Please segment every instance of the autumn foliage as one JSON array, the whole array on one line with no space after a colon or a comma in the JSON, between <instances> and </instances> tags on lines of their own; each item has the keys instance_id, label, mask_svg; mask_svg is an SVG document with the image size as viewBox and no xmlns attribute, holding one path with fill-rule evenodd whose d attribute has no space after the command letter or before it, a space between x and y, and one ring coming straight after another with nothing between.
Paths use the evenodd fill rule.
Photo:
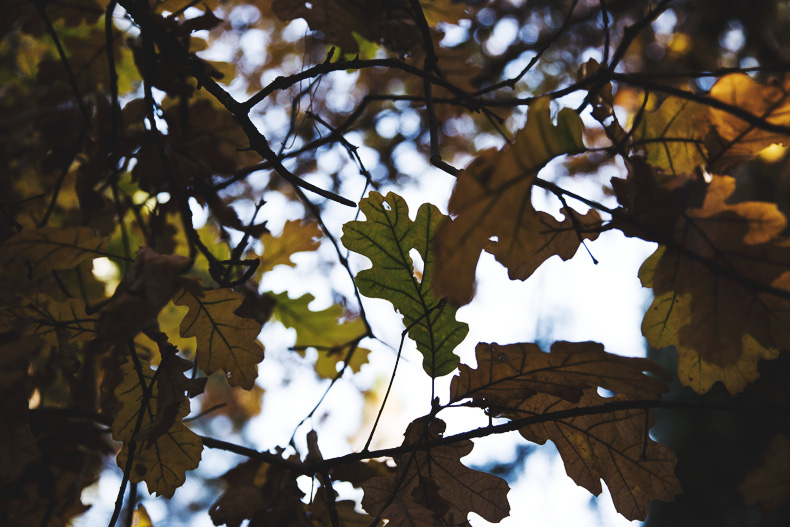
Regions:
<instances>
[{"instance_id":1,"label":"autumn foliage","mask_svg":"<svg viewBox=\"0 0 790 527\"><path fill-rule=\"evenodd\" d=\"M671 503L688 488L673 448L663 443L653 410L758 416L772 425L751 449L734 485L739 506L772 525L790 498L790 406L784 350L790 349L790 206L786 147L790 138L790 76L786 2L768 1L746 9L709 0L609 1L293 0L8 0L0 15L0 385L0 525L65 526L88 510L80 495L111 471L122 475L110 523L151 525L140 494L170 498L192 477L216 492L196 508L216 525L369 526L415 527L468 525L471 512L494 524L508 518L514 496L506 479L464 463L478 438L513 432L532 444L554 443L572 481L597 496L607 486L617 511L630 521L648 519L653 499ZM474 300L480 255L490 253L514 281L528 281L545 262L583 258L597 264L595 241L615 232L655 244L637 277L654 294L640 328L651 349L671 348L676 363L611 354L598 342L470 343L459 310ZM308 430L322 398L288 443L266 452L250 448L237 433L267 405L289 405L264 390L258 376L270 362L309 364L315 382L333 389L339 380L360 375L383 340L365 310L370 298L386 301L402 320L402 340L382 343L395 350L390 387L407 341L416 346L432 396L390 448L370 448L390 390L356 387L371 402L366 445L328 458L319 449L320 432ZM335 303L316 310L314 293L273 290L271 279L285 267L295 268L310 254ZM402 188L432 177L455 178L450 198L427 194L411 210ZM198 470L208 448L240 456L219 479ZM458 407L479 412L489 425L446 434L446 422ZM278 323L296 334L288 353L264 352L266 328ZM421 175L402 166L407 148L437 169ZM211 436L209 423L222 417L232 424L231 440ZM552 195L560 212L539 209L535 193ZM361 490L361 502L335 488L341 482ZM591 196L575 190L585 180L603 188ZM309 496L296 479L306 476L313 480Z\"/></svg>"}]
</instances>

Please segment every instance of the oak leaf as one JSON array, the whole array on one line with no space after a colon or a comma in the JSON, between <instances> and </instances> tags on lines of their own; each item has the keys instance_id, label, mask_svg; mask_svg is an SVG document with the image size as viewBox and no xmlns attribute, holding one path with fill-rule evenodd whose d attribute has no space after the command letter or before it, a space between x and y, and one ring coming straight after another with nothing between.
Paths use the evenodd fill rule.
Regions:
<instances>
[{"instance_id":1,"label":"oak leaf","mask_svg":"<svg viewBox=\"0 0 790 527\"><path fill-rule=\"evenodd\" d=\"M294 348L303 355L306 348L315 347L319 353L315 366L316 373L322 378L334 378L337 374L337 365L345 359L352 346L357 346L359 342L367 333L364 323L360 317L347 319L345 310L342 306L335 304L323 310L314 311L309 309L309 304L316 298L308 293L296 299L291 299L286 292L271 295L275 301L273 314L284 326L296 330L297 337ZM348 365L356 373L366 361L370 350L356 347Z\"/></svg>"},{"instance_id":2,"label":"oak leaf","mask_svg":"<svg viewBox=\"0 0 790 527\"><path fill-rule=\"evenodd\" d=\"M790 138L786 134L761 129L723 110L711 108L709 112L709 118L712 128L706 139L706 146L709 152L709 163L708 170L715 173L720 173L734 165L750 159L758 152L768 146L778 143L788 146ZM770 124L790 126L790 79L779 85L760 84L744 73L734 73L720 78L710 89L710 97L746 111Z\"/></svg>"},{"instance_id":3,"label":"oak leaf","mask_svg":"<svg viewBox=\"0 0 790 527\"><path fill-rule=\"evenodd\" d=\"M320 245L320 238L322 233L317 223L313 222L287 221L284 226L281 234L276 237L270 234L266 234L261 238L264 248L261 258L261 263L256 272L257 277L269 271L278 265L296 266L291 257L294 253L311 251L315 251Z\"/></svg>"},{"instance_id":4,"label":"oak leaf","mask_svg":"<svg viewBox=\"0 0 790 527\"><path fill-rule=\"evenodd\" d=\"M645 409L625 409L574 417L554 419L520 428L519 432L525 439L540 444L550 440L554 442L564 462L567 474L579 485L596 495L602 493L601 478L610 490L616 509L629 520L646 519L652 498L670 501L682 490L674 472L676 458L671 449L650 439L648 432L653 423L652 413ZM576 404L548 394L539 394L524 401L515 409L508 410L504 415L511 418L521 418L572 409L592 407L628 399L621 395L605 399L589 389Z\"/></svg>"},{"instance_id":5,"label":"oak leaf","mask_svg":"<svg viewBox=\"0 0 790 527\"><path fill-rule=\"evenodd\" d=\"M585 389L601 387L613 392L636 399L657 398L666 388L658 379L645 375L642 371L666 375L657 363L643 358L623 357L605 352L602 344L591 342L568 342L558 341L552 344L550 353L542 352L537 344L525 343L504 345L479 343L476 348L477 369L473 369L466 365L461 365L451 384L451 401L458 401L469 397L487 406L512 406L539 393L550 394L571 402L579 402Z\"/></svg>"},{"instance_id":6,"label":"oak leaf","mask_svg":"<svg viewBox=\"0 0 790 527\"><path fill-rule=\"evenodd\" d=\"M233 386L240 386L245 389L251 389L257 376L257 364L263 360L264 355L262 346L256 341L261 329L261 324L251 319L239 317L234 313L243 301L242 295L227 289L204 290L200 296L183 288L174 301L176 306L187 306L189 310L181 323L180 332L182 337L197 337L196 359L199 368L207 374L223 370L229 383Z\"/></svg>"},{"instance_id":7,"label":"oak leaf","mask_svg":"<svg viewBox=\"0 0 790 527\"><path fill-rule=\"evenodd\" d=\"M582 139L583 123L573 110L566 108L558 112L556 125L552 124L548 99L538 99L528 110L526 127L517 134L513 144L500 150L490 149L483 152L459 175L448 206L453 219L442 223L436 237L436 263L441 272L437 275L435 287L438 295L447 297L458 305L469 302L473 294L476 265L481 252L485 248L508 268L511 279L526 279L543 261L556 254L565 259L571 258L584 238L595 239L600 219L596 211L591 211L581 219L574 217L575 211L565 209L566 220L559 222L550 215L535 210L531 202L531 190L538 173L549 161L561 155L583 151L584 145Z\"/></svg>"},{"instance_id":8,"label":"oak leaf","mask_svg":"<svg viewBox=\"0 0 790 527\"><path fill-rule=\"evenodd\" d=\"M416 451L413 456L408 452L395 458L398 468L393 477L380 476L371 478L361 485L365 493L362 503L364 509L372 515L378 515L403 526L428 526L426 510L430 511L434 519L452 525L464 524L470 512L474 512L490 522L498 522L508 516L510 509L507 499L508 484L499 477L470 469L461 463L460 459L470 453L474 446L470 439L424 451ZM404 445L412 445L441 438L446 424L438 418L422 417L412 422L406 430Z\"/></svg>"},{"instance_id":9,"label":"oak leaf","mask_svg":"<svg viewBox=\"0 0 790 527\"><path fill-rule=\"evenodd\" d=\"M54 270L70 269L89 259L107 256L103 251L105 241L96 237L89 227L71 227L62 229L54 227L44 227L34 230L25 230L5 241L0 247L0 267L7 273L13 273L15 277L40 278Z\"/></svg>"},{"instance_id":10,"label":"oak leaf","mask_svg":"<svg viewBox=\"0 0 790 527\"><path fill-rule=\"evenodd\" d=\"M776 357L777 351L790 345L790 273L790 242L781 236L787 221L774 204L756 202L726 203L736 186L733 178L718 176L711 181L701 207L687 209L677 222L669 240L671 245L659 248L642 266L640 277L644 286L653 288L655 298L643 321L643 333L653 347L674 345L678 348L681 378L698 391L705 391L717 380L724 381L731 392L736 393L757 376L756 364L759 359Z\"/></svg>"},{"instance_id":11,"label":"oak leaf","mask_svg":"<svg viewBox=\"0 0 790 527\"><path fill-rule=\"evenodd\" d=\"M119 468L125 469L130 444L134 444L134 457L129 479L134 483L145 481L149 491L169 498L184 483L187 471L198 467L203 447L200 437L184 425L183 419L189 412L188 400L181 404L169 427L164 431L158 431L158 437L151 435L151 429L157 422L159 386L154 377L157 373L149 367L148 363L140 360L141 378L131 360L123 364L123 380L114 393L121 406L114 418L112 425L113 439L125 442L116 459ZM146 398L146 392L150 392L150 396ZM141 424L137 427L138 419ZM138 415L143 412L142 418Z\"/></svg>"},{"instance_id":12,"label":"oak leaf","mask_svg":"<svg viewBox=\"0 0 790 527\"><path fill-rule=\"evenodd\" d=\"M643 145L647 153L646 160L649 164L660 169L666 176L658 178L661 185L671 189L681 184L685 180L693 176L697 168L707 163L707 153L703 147L704 132L709 112L708 107L688 100L669 96L656 111L644 112L633 134L634 143Z\"/></svg>"},{"instance_id":13,"label":"oak leaf","mask_svg":"<svg viewBox=\"0 0 790 527\"><path fill-rule=\"evenodd\" d=\"M438 226L444 217L435 206L427 203L421 206L414 221L410 220L407 203L398 194L390 193L385 197L373 191L368 197L360 202L360 209L365 215L366 221L354 221L344 224L342 242L349 249L365 256L371 260L373 268L360 271L355 278L360 291L364 296L387 299L403 315L405 327L410 328L408 333L423 356L423 369L433 377L445 375L455 370L459 360L454 351L468 333L468 325L455 319L456 309L440 301L433 288L436 277L433 246ZM421 278L416 277L414 263L408 252L415 248L424 262Z\"/></svg>"}]
</instances>

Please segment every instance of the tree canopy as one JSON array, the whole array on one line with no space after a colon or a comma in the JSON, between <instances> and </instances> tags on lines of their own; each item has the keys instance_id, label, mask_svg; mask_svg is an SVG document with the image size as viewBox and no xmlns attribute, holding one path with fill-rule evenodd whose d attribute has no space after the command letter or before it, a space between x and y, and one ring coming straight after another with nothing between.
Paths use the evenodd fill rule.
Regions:
<instances>
[{"instance_id":1,"label":"tree canopy","mask_svg":"<svg viewBox=\"0 0 790 527\"><path fill-rule=\"evenodd\" d=\"M20 527L69 525L87 510L82 493L113 473L121 480L109 525L152 525L141 494L170 498L189 480L214 490L206 497L169 514L208 516L215 525L374 526L415 527L468 525L471 512L494 524L508 517L515 496L502 472L464 464L477 439L514 432L531 444L555 443L570 479L596 496L607 486L617 511L627 519L678 525L697 502L717 513L702 489L723 488L720 512L759 525L784 525L790 497L790 368L785 350L790 348L790 155L790 3L699 0L311 0L3 0L0 21L0 352L3 425L0 430L0 524ZM458 312L475 299L480 255L492 255L513 281L529 281L545 262L583 258L597 265L601 240L614 233L650 242L656 248L637 273L642 286L653 291L641 328L652 358L618 356L596 341L469 342L470 325ZM326 457L319 449L321 398L289 440L266 452L245 445L243 428L267 406L290 406L259 382L265 370L308 367L318 389L328 393L367 368L382 344L394 349L387 388L351 384L367 402L364 446ZM415 346L432 394L391 447L371 447L407 341ZM403 193L431 177L454 180L451 196L422 192L422 204L411 209ZM272 286L271 276L310 265L315 284L284 291ZM369 299L379 299L398 315L395 341L377 331ZM489 424L446 434L447 422L460 408L479 413ZM208 449L233 453L235 462L213 476L199 469ZM287 351L268 344L266 329L279 324L296 334ZM330 291L332 305L316 309L318 291ZM537 206L538 192L551 196L557 209ZM227 438L213 434L219 421L227 424ZM724 477L707 467L729 465ZM296 480L312 478L309 494ZM509 307L491 303L492 315Z\"/></svg>"}]
</instances>

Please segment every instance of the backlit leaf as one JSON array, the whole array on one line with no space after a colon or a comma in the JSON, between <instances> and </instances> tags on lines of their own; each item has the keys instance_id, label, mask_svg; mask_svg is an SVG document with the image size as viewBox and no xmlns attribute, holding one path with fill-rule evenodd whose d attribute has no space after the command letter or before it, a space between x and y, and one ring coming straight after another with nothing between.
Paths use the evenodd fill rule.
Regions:
<instances>
[{"instance_id":1,"label":"backlit leaf","mask_svg":"<svg viewBox=\"0 0 790 527\"><path fill-rule=\"evenodd\" d=\"M595 239L600 220L596 211L579 220L582 232L576 232L569 216L573 211L565 210L566 220L558 222L548 214L536 211L531 202L532 185L540 169L559 155L583 151L584 147L582 140L583 124L573 109L565 108L558 113L556 126L552 123L548 99L539 99L529 108L526 126L517 135L513 144L500 150L490 149L483 152L460 174L449 203L449 210L455 219L443 222L436 236L436 262L441 271L436 278L436 294L447 297L458 304L466 304L473 296L476 265L482 250L486 249L508 268L510 277L524 280L544 261L556 253L566 260L574 254L583 238Z\"/></svg>"},{"instance_id":2,"label":"backlit leaf","mask_svg":"<svg viewBox=\"0 0 790 527\"><path fill-rule=\"evenodd\" d=\"M364 296L387 299L404 316L404 326L412 326L408 333L423 356L423 369L433 377L445 375L456 369L458 358L453 352L468 333L468 325L455 319L455 308L441 302L434 292L435 271L433 246L437 228L443 216L435 206L426 203L421 206L414 221L410 220L407 203L399 196L391 192L385 197L374 191L360 202L360 208L367 220L345 223L342 241L347 248L370 258L373 268L357 273L357 285ZM421 279L416 277L414 264L408 252L416 248L424 263Z\"/></svg>"},{"instance_id":3,"label":"backlit leaf","mask_svg":"<svg viewBox=\"0 0 790 527\"><path fill-rule=\"evenodd\" d=\"M489 406L510 406L539 393L550 394L572 402L578 401L585 389L600 387L636 399L655 398L665 390L663 383L642 373L646 371L662 374L661 367L648 359L623 357L605 352L603 345L593 342L572 343L559 341L552 344L551 353L542 352L537 344L525 343L504 345L481 343L476 346L476 370L461 364L459 375L453 378L451 386L451 397L454 402L470 397Z\"/></svg>"},{"instance_id":4,"label":"backlit leaf","mask_svg":"<svg viewBox=\"0 0 790 527\"><path fill-rule=\"evenodd\" d=\"M228 382L233 386L251 389L257 376L257 364L263 360L263 349L257 340L262 325L251 319L239 317L234 312L243 301L242 295L231 290L221 289L204 291L200 298L185 289L175 297L174 304L178 306L187 306L189 310L181 323L180 331L182 337L197 337L196 359L199 368L208 374L221 370L225 372Z\"/></svg>"},{"instance_id":5,"label":"backlit leaf","mask_svg":"<svg viewBox=\"0 0 790 527\"><path fill-rule=\"evenodd\" d=\"M735 164L751 159L760 150L775 143L780 143L787 146L790 139L786 134L760 129L725 111L711 108L709 120L714 128L706 139L706 145L709 151L710 162L709 171L719 173ZM737 73L723 76L711 88L710 97L742 109L771 124L790 126L790 83L786 82L781 85L768 85L758 83L745 74Z\"/></svg>"},{"instance_id":6,"label":"backlit leaf","mask_svg":"<svg viewBox=\"0 0 790 527\"><path fill-rule=\"evenodd\" d=\"M269 234L264 235L261 240L264 246L261 264L256 272L257 277L279 265L286 265L292 267L296 264L290 259L293 254L298 252L315 251L319 246L322 233L317 223L311 222L287 221L284 226L282 233L276 237Z\"/></svg>"},{"instance_id":7,"label":"backlit leaf","mask_svg":"<svg viewBox=\"0 0 790 527\"><path fill-rule=\"evenodd\" d=\"M548 440L554 442L564 462L567 474L579 485L596 495L602 493L601 478L610 490L616 509L629 520L646 519L652 498L670 502L681 489L674 472L676 458L671 449L650 439L648 431L654 422L650 410L628 409L604 413L552 420L518 429L520 434L529 441L543 444ZM515 409L508 410L507 416L514 419L577 408L590 407L623 400L623 395L605 399L589 389L577 404L546 394L540 394L526 400Z\"/></svg>"},{"instance_id":8,"label":"backlit leaf","mask_svg":"<svg viewBox=\"0 0 790 527\"><path fill-rule=\"evenodd\" d=\"M668 175L660 180L666 186L677 186L686 179L693 176L695 169L707 162L707 155L702 145L704 132L708 114L708 107L685 99L668 97L657 110L644 113L633 135L635 143L642 144L647 153L647 162L660 169Z\"/></svg>"},{"instance_id":9,"label":"backlit leaf","mask_svg":"<svg viewBox=\"0 0 790 527\"><path fill-rule=\"evenodd\" d=\"M113 438L125 442L116 459L118 465L121 469L125 469L130 441L134 441L135 447L133 464L129 476L131 482L136 483L144 481L148 488L149 492L171 498L174 491L184 483L187 471L195 469L199 463L203 447L200 437L183 424L183 419L189 412L189 403L182 404L169 427L151 442L144 432L150 430L156 421L158 408L156 403L159 389L154 380L155 373L145 361L141 361L143 378L146 386L151 390L151 396L145 406L144 390L132 361L127 361L123 366L123 380L114 393L122 406L115 416L112 426ZM142 422L137 436L133 435L140 411L143 412Z\"/></svg>"},{"instance_id":10,"label":"backlit leaf","mask_svg":"<svg viewBox=\"0 0 790 527\"><path fill-rule=\"evenodd\" d=\"M274 317L285 326L296 330L297 335L295 347L303 355L306 348L311 347L318 349L319 355L315 365L316 371L321 378L334 378L337 373L337 364L344 359L352 345L356 345L367 332L361 317L346 319L346 312L342 306L335 304L326 309L314 311L309 309L309 304L316 298L308 293L296 299L291 299L286 292L271 295L275 300ZM357 347L349 364L352 371L358 372L362 364L366 363L369 350Z\"/></svg>"},{"instance_id":11,"label":"backlit leaf","mask_svg":"<svg viewBox=\"0 0 790 527\"><path fill-rule=\"evenodd\" d=\"M398 521L397 525L409 526L430 525L414 519L412 515L421 518L426 516L424 510L428 509L436 519L455 525L464 524L470 512L474 512L490 522L498 522L508 516L510 511L507 495L509 488L505 481L495 476L468 468L459 461L473 450L473 443L469 440L433 448L428 451L417 451L412 459L410 452L396 457L398 469L394 477L379 476L368 479L362 486L365 493L362 503L364 509L372 515L382 514L383 518ZM412 445L420 441L428 441L440 438L445 430L445 422L434 417L429 423L424 416L412 422L406 430L404 445ZM400 487L395 488L395 481L401 481ZM396 498L387 506L394 492Z\"/></svg>"},{"instance_id":12,"label":"backlit leaf","mask_svg":"<svg viewBox=\"0 0 790 527\"><path fill-rule=\"evenodd\" d=\"M790 274L790 244L780 235L787 222L774 204L751 202L728 204L727 200L735 188L735 180L728 177L716 176L708 187L704 202L699 208L689 208L677 222L671 235L674 245L666 249L661 247L644 263L640 273L643 285L654 288L655 298L643 322L643 333L653 347L674 345L678 348L681 379L699 391L707 390L716 380L724 381L731 392L736 393L757 377L757 361L761 358L774 358L777 351L790 345Z\"/></svg>"}]
</instances>

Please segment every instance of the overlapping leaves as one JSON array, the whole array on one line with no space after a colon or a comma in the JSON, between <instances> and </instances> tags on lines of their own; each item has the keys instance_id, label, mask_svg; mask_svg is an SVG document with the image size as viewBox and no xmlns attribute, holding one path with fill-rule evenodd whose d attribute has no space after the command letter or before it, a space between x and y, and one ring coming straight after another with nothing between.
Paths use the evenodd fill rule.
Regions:
<instances>
[{"instance_id":1,"label":"overlapping leaves","mask_svg":"<svg viewBox=\"0 0 790 527\"><path fill-rule=\"evenodd\" d=\"M567 473L577 483L596 495L601 493L600 479L604 479L612 494L618 511L630 519L645 519L653 497L669 501L681 489L674 475L675 458L670 449L651 441L647 435L653 419L647 408L603 409L607 403L655 399L666 389L661 381L644 373L664 374L658 365L646 359L622 357L605 352L602 345L591 342L574 343L556 342L549 353L544 353L533 343L502 345L481 343L477 347L477 369L463 365L451 385L451 399L458 402L467 399L497 415L513 419L519 419L561 413L548 419L525 425L518 430L528 440L542 444L549 440L555 443L565 463ZM598 386L618 394L605 399L595 393ZM561 415L565 410L577 410L576 415Z\"/></svg>"},{"instance_id":2,"label":"overlapping leaves","mask_svg":"<svg viewBox=\"0 0 790 527\"><path fill-rule=\"evenodd\" d=\"M404 322L423 357L423 368L433 378L453 372L459 362L454 350L467 335L468 325L455 319L455 309L445 303L434 293L433 288L436 279L433 246L438 226L443 217L436 207L426 203L421 206L414 221L410 220L406 202L398 195L390 193L385 197L376 192L360 202L360 208L367 220L350 222L344 225L343 245L369 258L374 266L357 274L357 284L362 295L388 300L404 316ZM408 252L415 248L424 262L421 278L416 277L414 264Z\"/></svg>"},{"instance_id":3,"label":"overlapping leaves","mask_svg":"<svg viewBox=\"0 0 790 527\"><path fill-rule=\"evenodd\" d=\"M117 458L118 467L125 469L129 454L129 447L134 446L133 462L129 477L132 482L146 481L149 492L171 497L176 489L184 483L187 471L198 467L203 446L200 437L184 425L183 419L189 411L189 404L185 393L190 385L188 380L183 377L183 360L173 356L170 361L164 361L155 372L142 360L139 372L131 360L123 365L123 381L114 392L122 406L114 418L112 427L114 439L125 442ZM177 376L184 380L177 384L171 383ZM172 391L169 395L164 390Z\"/></svg>"},{"instance_id":4,"label":"overlapping leaves","mask_svg":"<svg viewBox=\"0 0 790 527\"><path fill-rule=\"evenodd\" d=\"M566 260L573 256L584 238L595 239L600 221L598 213L592 209L585 217L578 217L575 211L564 208L565 218L561 223L549 214L535 210L531 202L532 187L539 170L557 156L581 151L584 147L582 140L583 125L577 114L567 107L559 112L556 125L552 123L548 99L539 99L529 109L525 128L518 133L513 144L499 151L490 149L482 153L459 176L449 204L449 211L455 218L442 224L436 238L436 261L443 272L436 277L436 292L460 305L469 302L473 294L476 266L482 249L490 252L508 269L510 278L525 280L548 258L557 255Z\"/></svg>"},{"instance_id":5,"label":"overlapping leaves","mask_svg":"<svg viewBox=\"0 0 790 527\"><path fill-rule=\"evenodd\" d=\"M469 512L474 512L490 522L497 522L508 516L510 509L507 499L508 486L505 481L495 476L470 469L463 465L460 459L471 452L474 443L467 440L422 451L416 451L413 456L407 453L396 458L397 470L389 476L379 476L368 479L362 486L365 492L362 504L364 509L372 515L387 519L395 527L442 524L462 525L466 522ZM411 445L440 438L445 430L445 423L440 419L422 417L409 424L405 434L404 445Z\"/></svg>"}]
</instances>

